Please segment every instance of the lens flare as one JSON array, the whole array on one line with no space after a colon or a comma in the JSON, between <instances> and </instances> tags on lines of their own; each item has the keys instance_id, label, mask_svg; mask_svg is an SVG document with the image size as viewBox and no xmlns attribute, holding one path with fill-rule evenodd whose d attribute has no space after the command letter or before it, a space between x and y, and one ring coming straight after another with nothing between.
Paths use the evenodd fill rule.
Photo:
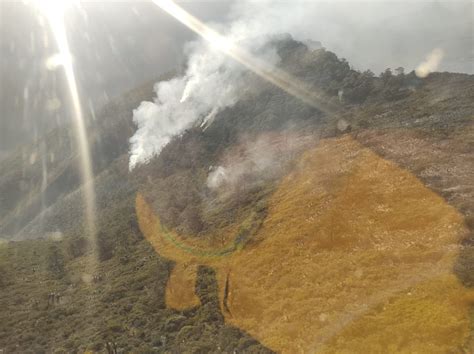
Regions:
<instances>
[{"instance_id":1,"label":"lens flare","mask_svg":"<svg viewBox=\"0 0 474 354\"><path fill-rule=\"evenodd\" d=\"M95 192L93 182L92 164L85 123L72 61L72 57L66 31L64 16L66 9L79 1L69 0L38 0L33 3L46 18L57 45L59 53L48 60L46 64L49 69L53 69L58 66L62 66L64 70L66 79L69 89L72 103L74 128L77 147L79 152L81 176L83 184L83 195L85 207L85 213L87 229L87 234L95 247L96 241Z\"/></svg>"},{"instance_id":2,"label":"lens flare","mask_svg":"<svg viewBox=\"0 0 474 354\"><path fill-rule=\"evenodd\" d=\"M254 56L228 39L209 27L198 19L187 12L172 0L153 0L153 2L163 10L199 35L207 41L214 47L243 65L261 77L307 104L317 109L326 113L331 113L337 110L337 106L330 103L325 99L324 94L313 87L309 88L305 83L289 74L273 66L269 65L265 62Z\"/></svg>"}]
</instances>

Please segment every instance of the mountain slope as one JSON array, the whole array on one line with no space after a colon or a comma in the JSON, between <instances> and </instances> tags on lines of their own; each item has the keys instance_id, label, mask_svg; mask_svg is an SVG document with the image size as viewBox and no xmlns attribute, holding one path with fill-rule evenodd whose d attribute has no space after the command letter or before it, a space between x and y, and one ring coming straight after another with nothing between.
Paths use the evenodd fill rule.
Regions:
<instances>
[{"instance_id":1,"label":"mountain slope","mask_svg":"<svg viewBox=\"0 0 474 354\"><path fill-rule=\"evenodd\" d=\"M470 171L474 170L474 76L437 72L421 80L412 73L405 75L359 73L327 50L309 51L304 45L287 38L277 44L281 67L324 93L328 101L340 107L336 113L326 114L247 72L248 91L237 104L220 112L208 127L193 126L172 141L147 164L128 172L128 138L132 135L131 109L152 97L151 84L111 104L97 115L96 130L91 131L98 208L97 245L89 244L82 230L82 200L74 151L67 129L53 133L49 138L2 161L0 235L24 241L0 243L0 304L0 348L12 352L62 350L66 352L105 351L107 342L113 342L123 351L148 352L265 352L271 350L292 352L296 341L303 350L317 346L328 352L376 350L403 351L471 351L472 343L472 297L474 253L474 187ZM41 172L41 148L57 157L48 163L46 183ZM48 304L48 293L61 293L59 303Z\"/></svg>"}]
</instances>

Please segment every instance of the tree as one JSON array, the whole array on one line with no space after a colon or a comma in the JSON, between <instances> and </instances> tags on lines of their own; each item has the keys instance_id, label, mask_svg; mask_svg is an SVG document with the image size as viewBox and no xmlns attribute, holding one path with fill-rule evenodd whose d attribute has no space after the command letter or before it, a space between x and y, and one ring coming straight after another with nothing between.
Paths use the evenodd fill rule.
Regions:
<instances>
[{"instance_id":1,"label":"tree","mask_svg":"<svg viewBox=\"0 0 474 354\"><path fill-rule=\"evenodd\" d=\"M392 72L390 68L387 68L380 76L385 85L388 81L393 77Z\"/></svg>"},{"instance_id":2,"label":"tree","mask_svg":"<svg viewBox=\"0 0 474 354\"><path fill-rule=\"evenodd\" d=\"M53 244L48 248L47 265L48 269L52 274L58 278L64 277L65 273L65 263L64 256L61 250L57 244Z\"/></svg>"},{"instance_id":3,"label":"tree","mask_svg":"<svg viewBox=\"0 0 474 354\"><path fill-rule=\"evenodd\" d=\"M100 231L97 238L97 245L98 257L101 262L108 260L112 258L114 253L114 244L107 234L105 232L101 231Z\"/></svg>"},{"instance_id":4,"label":"tree","mask_svg":"<svg viewBox=\"0 0 474 354\"><path fill-rule=\"evenodd\" d=\"M82 236L78 237L73 237L68 240L67 247L67 251L70 257L72 258L76 258L81 256L85 254L87 250L88 246L88 242L86 238Z\"/></svg>"},{"instance_id":5,"label":"tree","mask_svg":"<svg viewBox=\"0 0 474 354\"><path fill-rule=\"evenodd\" d=\"M198 207L190 205L185 209L181 215L182 220L181 224L184 232L188 234L195 235L202 231L204 225L203 224L201 216Z\"/></svg>"},{"instance_id":6,"label":"tree","mask_svg":"<svg viewBox=\"0 0 474 354\"><path fill-rule=\"evenodd\" d=\"M0 289L4 288L5 287L10 283L10 279L9 275L6 270L6 268L4 265L0 264Z\"/></svg>"},{"instance_id":7,"label":"tree","mask_svg":"<svg viewBox=\"0 0 474 354\"><path fill-rule=\"evenodd\" d=\"M404 69L403 67L399 67L395 69L395 72L397 76L403 76L404 74Z\"/></svg>"}]
</instances>

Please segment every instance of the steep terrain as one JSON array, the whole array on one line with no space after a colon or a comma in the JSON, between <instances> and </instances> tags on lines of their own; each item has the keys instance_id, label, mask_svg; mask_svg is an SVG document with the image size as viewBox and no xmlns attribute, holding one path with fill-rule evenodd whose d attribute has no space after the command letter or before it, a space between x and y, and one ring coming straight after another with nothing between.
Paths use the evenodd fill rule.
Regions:
<instances>
[{"instance_id":1,"label":"steep terrain","mask_svg":"<svg viewBox=\"0 0 474 354\"><path fill-rule=\"evenodd\" d=\"M74 197L63 198L74 192L80 185L79 159L76 150L74 132L71 126L63 126L52 131L33 144L20 147L13 153L0 161L0 227L0 238L40 238L46 232L51 232L70 228L72 219L80 218L82 207L77 205L78 214L72 214L69 209L69 220L62 219L55 222L51 215L64 213L63 201ZM105 105L95 116L88 117L88 138L93 158L93 170L97 176L111 167L112 162L127 152L127 140L133 133L133 124L131 120L131 112L142 100L151 98L152 83L148 83ZM79 196L74 200L74 204L81 203ZM98 188L98 190L108 190L108 188Z\"/></svg>"},{"instance_id":2,"label":"steep terrain","mask_svg":"<svg viewBox=\"0 0 474 354\"><path fill-rule=\"evenodd\" d=\"M415 177L392 163L386 161L346 136L342 138L322 140L317 148L307 151L290 174L285 177L269 200L268 214L259 230L243 250L224 257L214 257L198 253L199 248L196 244L192 253L171 241L142 198L137 199L138 220L142 231L158 253L179 263L174 271L181 272L181 263L190 271L197 270L193 265L203 264L217 268L220 282L222 310L226 319L277 351L292 353L295 347L304 352L310 352L329 341L322 351L339 352L353 350L375 352L381 347L412 352L432 347L431 352L446 352L453 348L462 348L469 335L469 307L474 299L474 292L467 291L452 272L461 239L467 234L462 215L426 187ZM185 285L193 289L193 283L183 274L172 275L168 287L180 289L178 296L186 292ZM167 297L169 307L183 308L196 306L192 298L175 299ZM415 328L424 328L422 343ZM378 329L373 322L384 322ZM181 276L182 286L177 285Z\"/></svg>"},{"instance_id":3,"label":"steep terrain","mask_svg":"<svg viewBox=\"0 0 474 354\"><path fill-rule=\"evenodd\" d=\"M0 243L0 349L10 352L104 352L113 345L125 352L338 352L473 352L474 183L471 175L474 168L474 77L465 74L435 73L421 80L414 73L394 75L388 71L379 76L353 71L346 61L323 49L310 51L302 44L287 38L275 44L281 57L281 68L325 93L327 101L340 108L332 114L324 113L249 73L243 78L250 88L237 104L220 112L205 130L196 125L174 139L150 163L128 172L127 141L133 132L131 112L141 100L151 100L151 84L107 105L90 129L98 206L97 245L90 244L82 229L82 199L74 145L68 128L56 131L42 141L0 161L0 237L17 240ZM49 293L59 294L53 302Z\"/></svg>"}]
</instances>

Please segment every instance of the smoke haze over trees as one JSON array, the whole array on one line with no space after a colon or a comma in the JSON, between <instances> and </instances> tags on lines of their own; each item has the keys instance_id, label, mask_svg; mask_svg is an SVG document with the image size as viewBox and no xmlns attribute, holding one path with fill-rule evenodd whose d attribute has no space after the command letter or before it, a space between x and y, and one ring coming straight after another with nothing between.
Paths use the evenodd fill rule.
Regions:
<instances>
[{"instance_id":1,"label":"smoke haze over trees","mask_svg":"<svg viewBox=\"0 0 474 354\"><path fill-rule=\"evenodd\" d=\"M290 33L298 40L315 39L328 49L347 59L356 68L362 71L370 69L377 74L389 67L404 67L409 71L416 68L434 48L441 48L445 54L438 70L474 73L472 39L472 2L458 1L425 2L419 1L386 3L373 1L361 2L278 2L271 5L267 2L199 2L181 4L189 11L205 22L222 23L215 28L220 29L230 21L250 15L255 16L265 11L265 19L255 31L264 27ZM182 48L185 43L196 36L152 4L144 2L99 2L83 2L81 11L71 11L67 14L68 28L84 109L90 116L109 99L182 64L184 60ZM46 59L56 52L55 44L44 22L39 21L34 10L21 2L7 2L0 3L1 33L0 92L0 153L21 143L36 139L54 126L69 121L69 100L60 71L48 71L45 66Z\"/></svg>"}]
</instances>

